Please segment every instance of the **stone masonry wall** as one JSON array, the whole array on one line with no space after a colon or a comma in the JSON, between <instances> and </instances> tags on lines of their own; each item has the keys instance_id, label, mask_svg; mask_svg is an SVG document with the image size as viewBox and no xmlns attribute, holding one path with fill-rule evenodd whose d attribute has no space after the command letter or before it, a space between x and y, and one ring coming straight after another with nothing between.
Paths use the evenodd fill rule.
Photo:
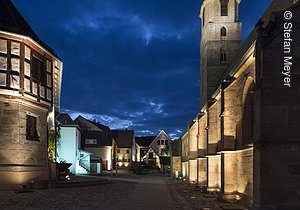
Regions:
<instances>
[{"instance_id":1,"label":"stone masonry wall","mask_svg":"<svg viewBox=\"0 0 300 210\"><path fill-rule=\"evenodd\" d=\"M48 180L48 164L47 141L47 110L40 108L36 106L28 105L19 100L0 96L0 175L0 183L6 183L7 186L1 186L5 188L9 185L14 185L16 186L25 184L30 180ZM26 115L28 114L37 117L37 129L39 137L39 141L26 140Z\"/></svg>"}]
</instances>

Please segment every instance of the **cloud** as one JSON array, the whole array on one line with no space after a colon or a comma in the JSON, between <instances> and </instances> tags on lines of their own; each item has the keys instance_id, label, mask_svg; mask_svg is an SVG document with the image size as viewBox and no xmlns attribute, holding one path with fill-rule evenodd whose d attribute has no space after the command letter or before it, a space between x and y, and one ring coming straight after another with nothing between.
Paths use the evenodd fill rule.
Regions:
<instances>
[{"instance_id":1,"label":"cloud","mask_svg":"<svg viewBox=\"0 0 300 210\"><path fill-rule=\"evenodd\" d=\"M88 113L79 112L65 109L63 109L62 112L67 113L68 113L73 120L74 120L80 115L89 120L95 120L101 124L108 126L111 129L125 129L135 125L133 123L131 120L121 119L117 117L113 117L105 115L94 114Z\"/></svg>"},{"instance_id":2,"label":"cloud","mask_svg":"<svg viewBox=\"0 0 300 210\"><path fill-rule=\"evenodd\" d=\"M187 123L196 116L199 110L199 104L200 52L199 48L201 33L199 12L202 1L196 0L183 1L165 0L153 0L149 1L133 0L90 0L86 1L72 0L54 0L50 2L46 0L12 0L41 39L51 46L62 59L64 63L61 104L62 110L67 111L74 117L79 114L91 119L95 119L113 129L118 128L128 128L136 130L137 135L154 135L163 129L173 137L179 137L187 127ZM244 0L241 4L240 12L244 27L244 39L271 0L254 0L250 1Z\"/></svg>"}]
</instances>

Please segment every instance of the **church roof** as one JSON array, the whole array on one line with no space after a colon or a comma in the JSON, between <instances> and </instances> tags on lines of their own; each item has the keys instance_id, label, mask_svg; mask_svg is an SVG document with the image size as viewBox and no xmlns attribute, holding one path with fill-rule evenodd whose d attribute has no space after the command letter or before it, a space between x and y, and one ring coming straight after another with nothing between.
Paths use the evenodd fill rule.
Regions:
<instances>
[{"instance_id":1,"label":"church roof","mask_svg":"<svg viewBox=\"0 0 300 210\"><path fill-rule=\"evenodd\" d=\"M56 56L53 49L43 42L33 30L10 0L1 0L0 3L0 30L2 31L9 32L21 35L27 36L31 38L51 53Z\"/></svg>"}]
</instances>

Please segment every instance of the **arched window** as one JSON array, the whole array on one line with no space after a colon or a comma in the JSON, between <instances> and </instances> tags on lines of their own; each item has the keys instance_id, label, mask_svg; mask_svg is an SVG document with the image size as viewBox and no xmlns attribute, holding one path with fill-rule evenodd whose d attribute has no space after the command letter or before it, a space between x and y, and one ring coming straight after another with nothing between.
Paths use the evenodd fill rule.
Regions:
<instances>
[{"instance_id":1,"label":"arched window","mask_svg":"<svg viewBox=\"0 0 300 210\"><path fill-rule=\"evenodd\" d=\"M221 16L228 16L228 1L230 0L220 0L221 6Z\"/></svg>"},{"instance_id":2,"label":"arched window","mask_svg":"<svg viewBox=\"0 0 300 210\"><path fill-rule=\"evenodd\" d=\"M225 49L222 48L220 51L220 62L222 63L226 62L227 58Z\"/></svg>"},{"instance_id":3,"label":"arched window","mask_svg":"<svg viewBox=\"0 0 300 210\"><path fill-rule=\"evenodd\" d=\"M227 35L227 31L225 27L222 27L221 30L221 38L225 38Z\"/></svg>"}]
</instances>

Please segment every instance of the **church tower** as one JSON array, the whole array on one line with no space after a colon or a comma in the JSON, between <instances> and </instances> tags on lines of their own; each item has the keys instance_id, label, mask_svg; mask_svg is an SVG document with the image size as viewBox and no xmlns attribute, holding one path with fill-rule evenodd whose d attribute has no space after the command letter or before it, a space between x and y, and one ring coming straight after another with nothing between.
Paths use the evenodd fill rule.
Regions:
<instances>
[{"instance_id":1,"label":"church tower","mask_svg":"<svg viewBox=\"0 0 300 210\"><path fill-rule=\"evenodd\" d=\"M200 49L200 82L201 80L200 89L200 109L203 109L212 95L216 88L220 79L230 63L232 62L235 55L241 46L241 34L242 24L239 20L238 9L241 0L203 0L203 2L200 13L202 31L202 35Z\"/></svg>"}]
</instances>

